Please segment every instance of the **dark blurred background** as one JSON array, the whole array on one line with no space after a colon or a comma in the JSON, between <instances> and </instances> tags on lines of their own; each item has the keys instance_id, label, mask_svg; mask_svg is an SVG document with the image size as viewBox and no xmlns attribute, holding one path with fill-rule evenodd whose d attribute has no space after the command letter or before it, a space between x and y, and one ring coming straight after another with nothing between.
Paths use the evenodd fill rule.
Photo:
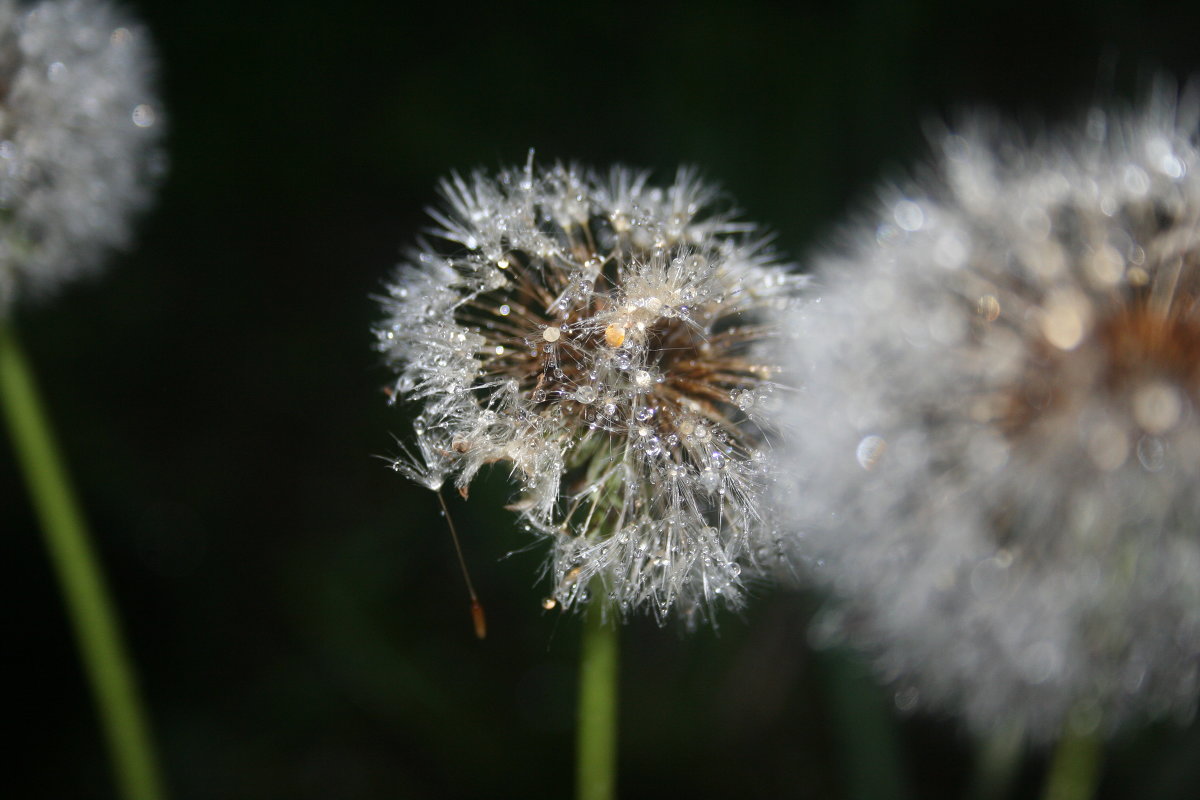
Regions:
<instances>
[{"instance_id":1,"label":"dark blurred background","mask_svg":"<svg viewBox=\"0 0 1200 800\"><path fill-rule=\"evenodd\" d=\"M380 284L423 225L436 180L447 172L537 159L652 167L666 181L680 162L698 164L798 262L829 238L838 220L871 201L874 186L924 157L923 122L983 104L1023 118L1070 119L1095 98L1135 98L1159 72L1185 77L1200 69L1199 14L1172 2L848 3L811 6L690 1L625 8L568 3L470 5L371 1L125 2L156 34L172 167L157 207L141 222L139 242L101 277L17 316L124 618L175 798L558 798L571 794L577 619L540 608L549 587L536 579L544 553L511 525L504 475L488 477L469 502L450 500L491 626L486 642L473 639L464 587L434 496L394 475L375 455L392 453L407 416L384 402L389 377L371 348ZM637 619L622 630L620 791L624 797L965 797L976 745L949 719L896 716L892 699L841 654L809 652L804 628L819 600L758 586L748 611L691 634ZM7 728L18 736L4 790L9 797L110 797L112 784L75 648L6 437L0 440L0 488L9 607ZM1122 736L1107 751L1102 797L1195 798L1200 728L1161 727ZM1034 793L1045 756L1027 755L1015 797ZM904 779L871 786L861 775L891 775L894 766Z\"/></svg>"}]
</instances>

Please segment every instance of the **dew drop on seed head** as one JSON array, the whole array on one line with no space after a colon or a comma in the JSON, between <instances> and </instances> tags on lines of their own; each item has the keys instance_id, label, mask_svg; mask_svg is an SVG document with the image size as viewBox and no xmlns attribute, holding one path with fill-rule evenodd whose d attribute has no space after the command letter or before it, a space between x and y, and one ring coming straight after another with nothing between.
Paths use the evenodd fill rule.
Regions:
<instances>
[{"instance_id":1,"label":"dew drop on seed head","mask_svg":"<svg viewBox=\"0 0 1200 800\"><path fill-rule=\"evenodd\" d=\"M1163 469L1166 459L1166 446L1163 440L1157 436L1143 435L1137 445L1137 455L1140 462L1145 469L1150 472L1157 472Z\"/></svg>"},{"instance_id":2,"label":"dew drop on seed head","mask_svg":"<svg viewBox=\"0 0 1200 800\"><path fill-rule=\"evenodd\" d=\"M148 104L140 104L133 109L131 119L135 126L142 128L148 128L154 125L156 120L156 113L154 107Z\"/></svg>"},{"instance_id":3,"label":"dew drop on seed head","mask_svg":"<svg viewBox=\"0 0 1200 800\"><path fill-rule=\"evenodd\" d=\"M863 469L870 470L876 466L887 450L887 441L881 437L876 435L868 435L861 440L856 450L856 459Z\"/></svg>"}]
</instances>

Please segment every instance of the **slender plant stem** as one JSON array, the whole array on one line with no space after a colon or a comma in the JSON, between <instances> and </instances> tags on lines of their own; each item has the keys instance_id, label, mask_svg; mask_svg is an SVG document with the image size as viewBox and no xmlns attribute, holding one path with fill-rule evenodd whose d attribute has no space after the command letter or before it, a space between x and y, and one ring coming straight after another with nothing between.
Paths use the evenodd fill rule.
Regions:
<instances>
[{"instance_id":1,"label":"slender plant stem","mask_svg":"<svg viewBox=\"0 0 1200 800\"><path fill-rule=\"evenodd\" d=\"M1099 780L1101 756L1101 739L1096 733L1082 734L1067 731L1059 741L1054 751L1045 786L1044 800L1089 800L1093 797Z\"/></svg>"},{"instance_id":2,"label":"slender plant stem","mask_svg":"<svg viewBox=\"0 0 1200 800\"><path fill-rule=\"evenodd\" d=\"M145 719L137 693L130 660L126 654L112 604L38 396L34 381L11 324L0 316L0 397L16 454L25 476L33 505L40 520L50 559L56 572L100 718L122 797L128 800L155 800L164 796Z\"/></svg>"},{"instance_id":3,"label":"slender plant stem","mask_svg":"<svg viewBox=\"0 0 1200 800\"><path fill-rule=\"evenodd\" d=\"M1013 725L996 730L979 741L974 769L973 784L968 797L972 800L1003 800L1008 797L1021 766L1024 744L1023 732L1020 726Z\"/></svg>"},{"instance_id":4,"label":"slender plant stem","mask_svg":"<svg viewBox=\"0 0 1200 800\"><path fill-rule=\"evenodd\" d=\"M900 744L891 705L859 657L841 647L818 651L816 664L833 713L830 732L839 752L844 783L844 796L853 800L905 800L909 795Z\"/></svg>"},{"instance_id":5,"label":"slender plant stem","mask_svg":"<svg viewBox=\"0 0 1200 800\"><path fill-rule=\"evenodd\" d=\"M615 796L616 776L618 642L617 627L613 621L604 621L600 600L592 600L583 627L577 726L577 774L576 797L580 800L612 800Z\"/></svg>"}]
</instances>

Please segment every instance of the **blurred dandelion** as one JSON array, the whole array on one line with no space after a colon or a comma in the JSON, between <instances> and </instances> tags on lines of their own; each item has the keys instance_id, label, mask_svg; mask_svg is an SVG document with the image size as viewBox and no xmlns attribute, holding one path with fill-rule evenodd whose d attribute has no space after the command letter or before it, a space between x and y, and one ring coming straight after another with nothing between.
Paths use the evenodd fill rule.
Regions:
<instances>
[{"instance_id":1,"label":"blurred dandelion","mask_svg":"<svg viewBox=\"0 0 1200 800\"><path fill-rule=\"evenodd\" d=\"M959 712L978 731L1019 728L1035 738L1110 730L1125 721L1194 711L1200 678L1200 185L1196 96L1161 90L1135 114L1091 110L1080 130L1032 141L987 118L938 135L936 168L909 185L887 189L875 214L851 229L843 253L818 259L822 298L798 313L793 347L802 390L790 413L794 472L788 504L798 517L796 551L845 603L813 631L820 641L844 636L874 653L901 709L924 705Z\"/></svg>"},{"instance_id":2,"label":"blurred dandelion","mask_svg":"<svg viewBox=\"0 0 1200 800\"><path fill-rule=\"evenodd\" d=\"M452 478L463 495L483 465L507 463L522 492L513 506L526 528L553 540L551 606L573 607L599 585L620 613L646 609L662 621L675 609L688 619L742 599L742 568L755 571L778 551L772 519L760 506L775 469L771 448L775 428L778 357L771 349L781 312L791 304L800 281L775 262L752 227L715 208L716 192L685 169L665 189L649 186L646 175L618 167L603 175L568 165L536 170L531 159L524 168L449 179L440 187L447 207L433 213L441 248L423 242L397 274L384 301L386 319L376 330L379 348L398 373L393 397L421 404L414 426L416 452L396 459L395 468L431 489Z\"/></svg>"},{"instance_id":3,"label":"blurred dandelion","mask_svg":"<svg viewBox=\"0 0 1200 800\"><path fill-rule=\"evenodd\" d=\"M19 293L43 296L64 281L97 268L109 249L126 244L130 235L130 214L148 204L154 179L163 171L164 159L158 147L162 132L161 112L150 86L154 63L146 33L107 4L93 0L65 0L22 7L12 0L0 0L0 313L5 313Z\"/></svg>"},{"instance_id":4,"label":"blurred dandelion","mask_svg":"<svg viewBox=\"0 0 1200 800\"><path fill-rule=\"evenodd\" d=\"M79 646L123 797L156 798L164 795L150 737L115 612L28 365L13 329L12 311L18 298L48 294L65 280L96 268L108 250L128 242L130 214L148 202L154 178L162 171L159 110L149 82L154 63L147 35L101 0L52 0L25 7L9 0L0 0L0 397L16 455L23 470Z\"/></svg>"}]
</instances>

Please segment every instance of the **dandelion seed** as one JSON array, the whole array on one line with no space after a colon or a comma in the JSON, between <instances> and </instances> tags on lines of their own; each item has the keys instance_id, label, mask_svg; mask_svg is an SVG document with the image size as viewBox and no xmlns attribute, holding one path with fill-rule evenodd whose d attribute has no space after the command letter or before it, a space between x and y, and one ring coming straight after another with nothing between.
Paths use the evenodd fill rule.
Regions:
<instances>
[{"instance_id":1,"label":"dandelion seed","mask_svg":"<svg viewBox=\"0 0 1200 800\"><path fill-rule=\"evenodd\" d=\"M464 490L485 464L506 464L521 492L514 505L524 526L552 540L552 593L543 606L571 608L586 601L596 578L619 613L647 610L662 620L675 608L691 619L742 599L741 574L761 574L757 551L776 551L772 517L759 506L774 475L773 460L752 455L769 451L775 430L772 414L733 403L733 393L762 391L779 372L774 347L779 313L794 297L801 282L775 263L748 227L714 208L715 192L684 169L667 188L649 187L645 175L618 168L603 176L568 165L538 171L530 162L524 169L452 177L441 186L448 207L432 212L444 247L422 246L398 272L384 303L387 318L376 330L379 348L398 373L395 394L422 407L415 433L419 458L403 458L400 471L428 487L450 477ZM683 435L684 428L709 432L704 439Z\"/></svg>"},{"instance_id":2,"label":"dandelion seed","mask_svg":"<svg viewBox=\"0 0 1200 800\"><path fill-rule=\"evenodd\" d=\"M789 411L796 432L792 452L796 478L786 492L802 535L794 545L847 606L839 629L874 653L905 702L957 710L978 730L1017 724L1035 737L1051 737L1083 717L1107 731L1127 720L1171 713L1192 715L1200 688L1200 491L1200 158L1195 97L1177 103L1162 92L1136 115L1092 111L1090 131L1023 146L1014 132L984 122L941 137L937 176L888 192L877 223L851 233L846 255L826 257L817 267L824 294L791 324L801 391Z\"/></svg>"},{"instance_id":3,"label":"dandelion seed","mask_svg":"<svg viewBox=\"0 0 1200 800\"><path fill-rule=\"evenodd\" d=\"M163 127L160 110L150 86L153 64L148 37L140 26L130 24L107 3L96 0L49 0L25 8L12 1L0 1L0 212L0 314L4 314L19 294L46 295L66 280L96 269L107 251L128 242L130 214L144 207L165 162L158 147Z\"/></svg>"}]
</instances>

